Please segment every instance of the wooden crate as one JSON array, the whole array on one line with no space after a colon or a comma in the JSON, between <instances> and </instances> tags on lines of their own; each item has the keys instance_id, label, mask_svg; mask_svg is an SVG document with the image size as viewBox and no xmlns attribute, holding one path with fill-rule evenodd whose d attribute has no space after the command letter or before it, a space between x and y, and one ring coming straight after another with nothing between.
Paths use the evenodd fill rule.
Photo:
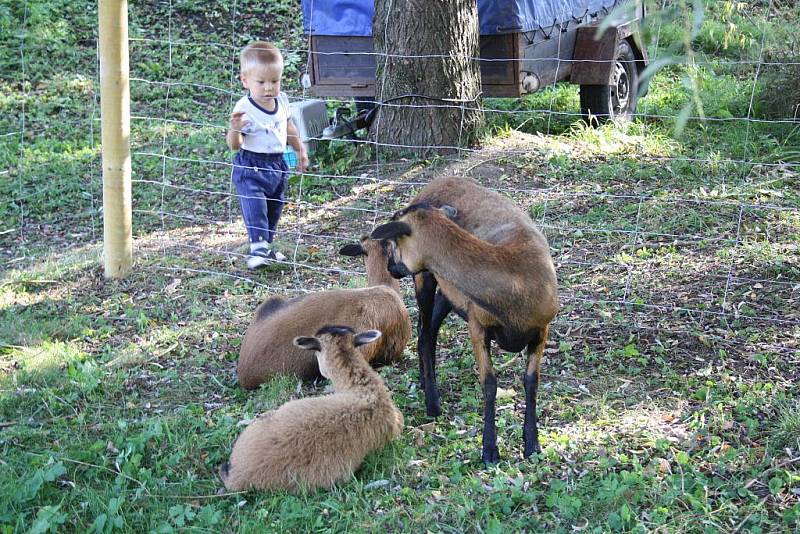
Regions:
<instances>
[{"instance_id":1,"label":"wooden crate","mask_svg":"<svg viewBox=\"0 0 800 534\"><path fill-rule=\"evenodd\" d=\"M376 58L374 54L372 37L332 36L311 36L311 93L316 96L365 97L375 97L375 87Z\"/></svg>"}]
</instances>

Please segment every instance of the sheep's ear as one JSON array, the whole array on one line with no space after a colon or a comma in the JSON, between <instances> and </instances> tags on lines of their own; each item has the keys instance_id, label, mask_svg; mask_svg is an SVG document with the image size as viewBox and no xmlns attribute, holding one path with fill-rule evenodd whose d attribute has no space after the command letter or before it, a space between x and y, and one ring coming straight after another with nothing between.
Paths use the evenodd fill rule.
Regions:
<instances>
[{"instance_id":1,"label":"sheep's ear","mask_svg":"<svg viewBox=\"0 0 800 534\"><path fill-rule=\"evenodd\" d=\"M399 221L393 221L377 227L372 232L370 237L373 239L379 239L379 240L395 238L399 236L408 235L412 233L411 227L407 223Z\"/></svg>"},{"instance_id":2,"label":"sheep's ear","mask_svg":"<svg viewBox=\"0 0 800 534\"><path fill-rule=\"evenodd\" d=\"M448 205L443 205L440 209L451 220L456 218L458 212L457 209L452 206Z\"/></svg>"},{"instance_id":3,"label":"sheep's ear","mask_svg":"<svg viewBox=\"0 0 800 534\"><path fill-rule=\"evenodd\" d=\"M357 347L368 344L373 342L382 336L382 333L378 330L370 330L357 334L354 338L354 346Z\"/></svg>"},{"instance_id":4,"label":"sheep's ear","mask_svg":"<svg viewBox=\"0 0 800 534\"><path fill-rule=\"evenodd\" d=\"M293 341L294 345L303 349L310 350L319 351L321 348L319 341L314 337L309 337L299 336L295 337Z\"/></svg>"},{"instance_id":5,"label":"sheep's ear","mask_svg":"<svg viewBox=\"0 0 800 534\"><path fill-rule=\"evenodd\" d=\"M340 255L355 257L359 256L366 255L366 252L363 247L359 244L352 243L344 246L339 250Z\"/></svg>"}]
</instances>

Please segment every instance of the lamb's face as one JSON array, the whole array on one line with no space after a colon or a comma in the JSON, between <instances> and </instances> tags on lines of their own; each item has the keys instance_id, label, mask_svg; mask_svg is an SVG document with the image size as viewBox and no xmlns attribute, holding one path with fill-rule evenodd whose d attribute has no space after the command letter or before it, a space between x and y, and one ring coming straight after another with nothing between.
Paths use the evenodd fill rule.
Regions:
<instances>
[{"instance_id":1,"label":"lamb's face","mask_svg":"<svg viewBox=\"0 0 800 534\"><path fill-rule=\"evenodd\" d=\"M360 242L360 244L363 250L365 255L369 257L376 257L384 254L384 247L383 243L379 240L375 240L368 237L363 237Z\"/></svg>"},{"instance_id":2,"label":"lamb's face","mask_svg":"<svg viewBox=\"0 0 800 534\"><path fill-rule=\"evenodd\" d=\"M318 336L320 347L315 353L318 363L320 373L324 378L333 379L336 372L351 367L351 358L360 358L361 356L354 349L364 343L359 336L364 336L365 334L355 335L353 331L348 328L329 333ZM378 331L376 339L381 335Z\"/></svg>"},{"instance_id":3,"label":"lamb's face","mask_svg":"<svg viewBox=\"0 0 800 534\"><path fill-rule=\"evenodd\" d=\"M320 373L323 377L327 379L331 379L332 372L332 368L330 358L330 350L327 350L324 342L322 343L323 347L322 350L315 352L317 359Z\"/></svg>"},{"instance_id":4,"label":"lamb's face","mask_svg":"<svg viewBox=\"0 0 800 534\"><path fill-rule=\"evenodd\" d=\"M381 332L377 330L369 330L356 334L350 327L342 326L323 326L317 333L315 337L296 337L293 342L296 346L308 350L314 350L318 361L320 372L324 378L332 379L337 369L347 368L351 366L354 358L360 359L361 357L354 349L360 346L373 342L382 336Z\"/></svg>"},{"instance_id":5,"label":"lamb's face","mask_svg":"<svg viewBox=\"0 0 800 534\"><path fill-rule=\"evenodd\" d=\"M363 236L359 243L350 243L342 247L339 251L341 255L353 257L364 256L368 258L367 264L369 265L369 261L379 261L387 257L387 247L384 241L373 239L368 236Z\"/></svg>"},{"instance_id":6,"label":"lamb's face","mask_svg":"<svg viewBox=\"0 0 800 534\"><path fill-rule=\"evenodd\" d=\"M354 331L350 328L345 326L327 325L319 329L314 337L296 337L293 342L298 347L308 350L313 350L317 358L320 372L323 377L330 379L335 365L332 359L338 357L346 353L348 346L352 348L354 341Z\"/></svg>"}]
</instances>

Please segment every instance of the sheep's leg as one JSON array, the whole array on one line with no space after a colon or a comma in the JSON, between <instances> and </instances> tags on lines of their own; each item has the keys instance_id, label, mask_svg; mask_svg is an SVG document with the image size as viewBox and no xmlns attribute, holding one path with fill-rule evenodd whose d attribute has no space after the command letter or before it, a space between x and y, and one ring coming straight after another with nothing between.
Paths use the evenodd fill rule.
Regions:
<instances>
[{"instance_id":1,"label":"sheep's leg","mask_svg":"<svg viewBox=\"0 0 800 534\"><path fill-rule=\"evenodd\" d=\"M442 324L447 315L453 310L453 306L440 290L435 296L433 313L431 320L431 333L433 340L437 340L439 331ZM435 342L434 344L434 354L435 352Z\"/></svg>"},{"instance_id":2,"label":"sheep's leg","mask_svg":"<svg viewBox=\"0 0 800 534\"><path fill-rule=\"evenodd\" d=\"M528 457L535 452L540 452L540 447L538 439L538 432L536 406L536 401L540 372L540 366L547 338L549 326L545 326L538 334L537 338L531 341L528 345L526 351L529 358L527 369L524 378L524 387L526 399L525 418L523 430L524 440L524 458Z\"/></svg>"},{"instance_id":3,"label":"sheep's leg","mask_svg":"<svg viewBox=\"0 0 800 534\"><path fill-rule=\"evenodd\" d=\"M453 308L448 299L438 290L435 295L434 302L433 311L430 323L430 343L429 359L425 360L426 366L425 380L426 388L426 407L428 415L434 417L441 414L440 401L438 390L438 384L436 376L436 348L439 330L444 320ZM433 410L427 407L427 399L429 396L429 390L431 398L435 399Z\"/></svg>"},{"instance_id":4,"label":"sheep's leg","mask_svg":"<svg viewBox=\"0 0 800 534\"><path fill-rule=\"evenodd\" d=\"M469 313L469 331L474 350L484 397L484 424L482 440L482 460L486 465L499 462L499 454L496 442L496 425L495 421L497 382L493 369L491 359L491 336L475 317L475 313Z\"/></svg>"},{"instance_id":5,"label":"sheep's leg","mask_svg":"<svg viewBox=\"0 0 800 534\"><path fill-rule=\"evenodd\" d=\"M428 272L424 272L414 276L416 296L419 310L419 315L417 331L418 337L418 354L420 361L420 379L425 395L427 415L433 417L441 415L440 402L435 373L436 355L436 341L439 329L444 318L450 310L450 304L441 294L436 291L438 285L433 275Z\"/></svg>"}]
</instances>

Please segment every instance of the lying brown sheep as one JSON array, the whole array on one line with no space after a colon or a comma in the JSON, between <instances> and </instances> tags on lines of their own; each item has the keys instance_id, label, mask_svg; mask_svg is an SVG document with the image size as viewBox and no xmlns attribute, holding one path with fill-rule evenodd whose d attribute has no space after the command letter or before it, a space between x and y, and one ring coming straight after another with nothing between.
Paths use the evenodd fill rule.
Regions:
<instances>
[{"instance_id":1,"label":"lying brown sheep","mask_svg":"<svg viewBox=\"0 0 800 534\"><path fill-rule=\"evenodd\" d=\"M355 347L371 344L382 336L379 331L371 330L355 335L351 328L339 326L325 326L316 332L316 337L296 337L294 344L316 355L321 373L332 381L335 393L325 396L293 400L259 418L244 430L235 443L229 462L220 467L220 476L227 490L236 491L251 489L290 490L325 488L349 480L369 453L381 448L400 435L403 427L403 417L392 401L390 393L383 380L365 361Z\"/></svg>"},{"instance_id":2,"label":"lying brown sheep","mask_svg":"<svg viewBox=\"0 0 800 534\"><path fill-rule=\"evenodd\" d=\"M402 358L403 351L411 336L411 326L408 314L399 292L399 283L387 272L387 256L384 246L379 241L363 238L360 244L348 244L339 251L346 256L365 256L368 287L359 289L335 289L306 294L290 299L271 297L259 306L243 340L237 367L238 381L244 389L253 389L275 375L295 375L303 379L319 378L317 362L312 353L293 346L292 341L296 336L316 331L326 324L345 324L358 331L377 329L384 334L377 343L366 345L359 351L366 361L374 365L392 364Z\"/></svg>"}]
</instances>

